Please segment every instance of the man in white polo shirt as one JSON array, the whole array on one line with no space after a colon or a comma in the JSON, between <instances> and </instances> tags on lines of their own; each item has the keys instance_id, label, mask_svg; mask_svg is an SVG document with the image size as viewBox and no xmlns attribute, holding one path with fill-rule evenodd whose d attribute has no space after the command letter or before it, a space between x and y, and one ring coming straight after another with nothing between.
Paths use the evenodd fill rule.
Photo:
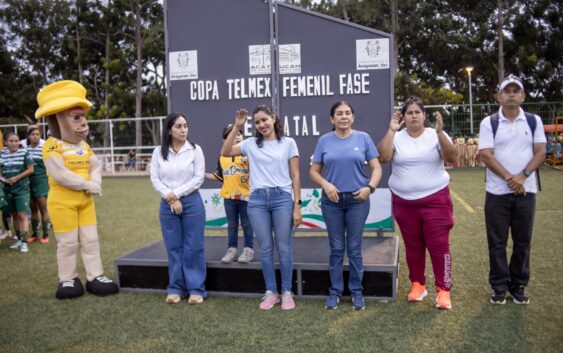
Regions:
<instances>
[{"instance_id":1,"label":"man in white polo shirt","mask_svg":"<svg viewBox=\"0 0 563 353\"><path fill-rule=\"evenodd\" d=\"M525 99L523 82L517 77L510 75L500 83L497 98L500 104L498 112L485 118L480 124L479 141L479 152L482 160L487 167L486 176L486 188L485 217L490 263L489 282L493 290L489 301L494 304L504 304L507 290L516 304L529 304L529 299L524 293L524 288L528 283L530 275L529 265L530 249L535 208L535 195L538 190L539 181L536 170L542 165L546 152L546 140L543 125L540 117L524 112L520 107ZM513 250L509 263L506 251L509 229L513 240Z\"/></svg>"}]
</instances>

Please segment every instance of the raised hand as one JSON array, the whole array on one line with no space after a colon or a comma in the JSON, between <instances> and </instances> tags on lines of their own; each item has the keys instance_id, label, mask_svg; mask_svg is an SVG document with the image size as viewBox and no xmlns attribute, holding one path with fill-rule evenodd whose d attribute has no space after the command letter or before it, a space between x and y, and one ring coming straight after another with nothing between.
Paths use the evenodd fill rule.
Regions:
<instances>
[{"instance_id":1,"label":"raised hand","mask_svg":"<svg viewBox=\"0 0 563 353\"><path fill-rule=\"evenodd\" d=\"M436 133L440 134L443 130L443 125L444 127L443 120L443 119L440 112L439 111L435 111L434 114L435 120L436 118L435 129Z\"/></svg>"},{"instance_id":2,"label":"raised hand","mask_svg":"<svg viewBox=\"0 0 563 353\"><path fill-rule=\"evenodd\" d=\"M248 114L247 110L245 109L239 109L236 113L236 118L235 122L236 126L240 129L243 127L247 120Z\"/></svg>"},{"instance_id":3,"label":"raised hand","mask_svg":"<svg viewBox=\"0 0 563 353\"><path fill-rule=\"evenodd\" d=\"M397 131L401 128L404 123L404 121L402 118L402 114L399 112L394 112L391 118L390 124L389 125L389 129L393 131Z\"/></svg>"}]
</instances>

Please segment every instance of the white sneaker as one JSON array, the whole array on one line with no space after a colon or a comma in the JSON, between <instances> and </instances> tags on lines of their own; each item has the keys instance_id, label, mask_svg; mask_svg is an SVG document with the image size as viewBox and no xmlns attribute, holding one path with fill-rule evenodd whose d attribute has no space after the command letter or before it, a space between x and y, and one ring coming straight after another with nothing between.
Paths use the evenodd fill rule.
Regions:
<instances>
[{"instance_id":1,"label":"white sneaker","mask_svg":"<svg viewBox=\"0 0 563 353\"><path fill-rule=\"evenodd\" d=\"M27 243L23 243L23 241L20 247L20 252L23 253L27 253L29 251Z\"/></svg>"},{"instance_id":2,"label":"white sneaker","mask_svg":"<svg viewBox=\"0 0 563 353\"><path fill-rule=\"evenodd\" d=\"M246 263L251 262L254 258L254 253L253 249L245 246L242 252L237 261L240 263Z\"/></svg>"},{"instance_id":3,"label":"white sneaker","mask_svg":"<svg viewBox=\"0 0 563 353\"><path fill-rule=\"evenodd\" d=\"M16 242L10 246L10 250L11 249L19 250L22 244L22 241L20 240L16 240Z\"/></svg>"},{"instance_id":4,"label":"white sneaker","mask_svg":"<svg viewBox=\"0 0 563 353\"><path fill-rule=\"evenodd\" d=\"M227 264L231 263L237 259L237 255L238 249L234 247L230 247L227 251L223 258L221 260L222 262Z\"/></svg>"},{"instance_id":5,"label":"white sneaker","mask_svg":"<svg viewBox=\"0 0 563 353\"><path fill-rule=\"evenodd\" d=\"M2 239L8 239L12 238L11 230L4 230L4 232L2 234Z\"/></svg>"}]
</instances>

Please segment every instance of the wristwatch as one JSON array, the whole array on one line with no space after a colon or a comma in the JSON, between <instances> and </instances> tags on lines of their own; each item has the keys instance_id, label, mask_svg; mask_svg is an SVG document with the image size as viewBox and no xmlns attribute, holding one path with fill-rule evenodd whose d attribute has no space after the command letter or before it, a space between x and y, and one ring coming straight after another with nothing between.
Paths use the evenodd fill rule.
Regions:
<instances>
[{"instance_id":1,"label":"wristwatch","mask_svg":"<svg viewBox=\"0 0 563 353\"><path fill-rule=\"evenodd\" d=\"M295 203L301 206L302 204L302 200L298 199L300 200L295 200Z\"/></svg>"},{"instance_id":2,"label":"wristwatch","mask_svg":"<svg viewBox=\"0 0 563 353\"><path fill-rule=\"evenodd\" d=\"M532 173L532 172L526 169L525 169L521 172L527 177L529 177Z\"/></svg>"},{"instance_id":3,"label":"wristwatch","mask_svg":"<svg viewBox=\"0 0 563 353\"><path fill-rule=\"evenodd\" d=\"M376 189L372 186L368 184L369 185L365 185L370 189L370 194L373 194L374 193Z\"/></svg>"}]
</instances>

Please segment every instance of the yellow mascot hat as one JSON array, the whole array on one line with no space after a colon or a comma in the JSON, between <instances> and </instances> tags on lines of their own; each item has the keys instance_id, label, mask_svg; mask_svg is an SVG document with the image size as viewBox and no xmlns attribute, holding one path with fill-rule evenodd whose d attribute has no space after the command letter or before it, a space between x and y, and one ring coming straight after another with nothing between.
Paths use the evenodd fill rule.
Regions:
<instances>
[{"instance_id":1,"label":"yellow mascot hat","mask_svg":"<svg viewBox=\"0 0 563 353\"><path fill-rule=\"evenodd\" d=\"M93 104L86 99L86 89L78 82L70 80L62 80L46 86L40 90L37 96L37 100L39 107L35 112L35 116L38 120L43 117L52 115L74 107L80 107L88 110L91 106Z\"/></svg>"}]
</instances>

